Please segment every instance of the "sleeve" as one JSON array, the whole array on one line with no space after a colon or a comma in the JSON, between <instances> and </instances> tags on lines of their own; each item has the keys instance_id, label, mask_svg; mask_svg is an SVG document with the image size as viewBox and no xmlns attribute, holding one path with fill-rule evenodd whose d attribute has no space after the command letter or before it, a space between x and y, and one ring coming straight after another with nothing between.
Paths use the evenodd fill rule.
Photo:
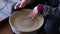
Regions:
<instances>
[{"instance_id":1,"label":"sleeve","mask_svg":"<svg viewBox=\"0 0 60 34\"><path fill-rule=\"evenodd\" d=\"M46 0L47 4L52 7L54 7L58 6L59 2L59 0Z\"/></svg>"},{"instance_id":2,"label":"sleeve","mask_svg":"<svg viewBox=\"0 0 60 34\"><path fill-rule=\"evenodd\" d=\"M43 16L44 16L48 15L54 17L60 18L60 5L59 3L58 7L53 7L46 5L39 4L38 6L38 10L41 14L41 11Z\"/></svg>"},{"instance_id":3,"label":"sleeve","mask_svg":"<svg viewBox=\"0 0 60 34\"><path fill-rule=\"evenodd\" d=\"M38 7L37 8L39 13L40 11L40 14L43 10L43 4L39 4L37 5Z\"/></svg>"}]
</instances>

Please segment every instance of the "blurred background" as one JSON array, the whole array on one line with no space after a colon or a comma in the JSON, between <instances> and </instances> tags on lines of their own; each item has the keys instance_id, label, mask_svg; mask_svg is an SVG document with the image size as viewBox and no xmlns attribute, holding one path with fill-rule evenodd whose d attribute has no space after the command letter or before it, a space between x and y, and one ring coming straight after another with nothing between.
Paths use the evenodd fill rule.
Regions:
<instances>
[{"instance_id":1,"label":"blurred background","mask_svg":"<svg viewBox=\"0 0 60 34\"><path fill-rule=\"evenodd\" d=\"M11 14L11 9L12 5L18 1L19 0L0 0L0 34L14 34L11 30L10 26L8 22L8 18Z\"/></svg>"},{"instance_id":2,"label":"blurred background","mask_svg":"<svg viewBox=\"0 0 60 34\"><path fill-rule=\"evenodd\" d=\"M19 0L0 0L0 21L1 21L5 19L11 15L11 9L12 5L18 1Z\"/></svg>"}]
</instances>

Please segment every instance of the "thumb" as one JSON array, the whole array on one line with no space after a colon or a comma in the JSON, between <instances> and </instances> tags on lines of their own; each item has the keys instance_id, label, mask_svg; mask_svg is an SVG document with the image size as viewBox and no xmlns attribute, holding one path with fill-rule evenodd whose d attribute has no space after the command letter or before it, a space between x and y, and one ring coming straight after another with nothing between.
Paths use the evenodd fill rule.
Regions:
<instances>
[{"instance_id":1,"label":"thumb","mask_svg":"<svg viewBox=\"0 0 60 34\"><path fill-rule=\"evenodd\" d=\"M18 1L14 8L17 9L19 6L21 2L22 1Z\"/></svg>"},{"instance_id":2,"label":"thumb","mask_svg":"<svg viewBox=\"0 0 60 34\"><path fill-rule=\"evenodd\" d=\"M26 1L22 1L19 7L20 8L25 7L27 3Z\"/></svg>"}]
</instances>

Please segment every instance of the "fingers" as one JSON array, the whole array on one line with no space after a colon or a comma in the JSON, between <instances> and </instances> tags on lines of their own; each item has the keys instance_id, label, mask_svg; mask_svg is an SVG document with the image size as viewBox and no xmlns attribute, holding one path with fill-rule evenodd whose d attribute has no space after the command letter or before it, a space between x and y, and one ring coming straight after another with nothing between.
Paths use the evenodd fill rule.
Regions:
<instances>
[{"instance_id":1,"label":"fingers","mask_svg":"<svg viewBox=\"0 0 60 34\"><path fill-rule=\"evenodd\" d=\"M31 19L32 19L36 16L35 15L32 11L27 17Z\"/></svg>"},{"instance_id":2,"label":"fingers","mask_svg":"<svg viewBox=\"0 0 60 34\"><path fill-rule=\"evenodd\" d=\"M19 7L20 8L21 8L25 7L27 3L25 2L27 1L22 1Z\"/></svg>"},{"instance_id":3,"label":"fingers","mask_svg":"<svg viewBox=\"0 0 60 34\"><path fill-rule=\"evenodd\" d=\"M16 4L14 8L16 9L19 8L21 2L19 0L17 4Z\"/></svg>"},{"instance_id":4,"label":"fingers","mask_svg":"<svg viewBox=\"0 0 60 34\"><path fill-rule=\"evenodd\" d=\"M33 10L27 17L31 19L35 19L33 18L38 14L37 5Z\"/></svg>"},{"instance_id":5,"label":"fingers","mask_svg":"<svg viewBox=\"0 0 60 34\"><path fill-rule=\"evenodd\" d=\"M31 13L26 17L31 17L32 15L32 11Z\"/></svg>"},{"instance_id":6,"label":"fingers","mask_svg":"<svg viewBox=\"0 0 60 34\"><path fill-rule=\"evenodd\" d=\"M34 19L35 16L37 16L33 14L31 18L32 19Z\"/></svg>"},{"instance_id":7,"label":"fingers","mask_svg":"<svg viewBox=\"0 0 60 34\"><path fill-rule=\"evenodd\" d=\"M25 7L27 3L26 0L21 0L23 1L20 1L16 4L14 8L17 9L17 8L21 8Z\"/></svg>"}]
</instances>

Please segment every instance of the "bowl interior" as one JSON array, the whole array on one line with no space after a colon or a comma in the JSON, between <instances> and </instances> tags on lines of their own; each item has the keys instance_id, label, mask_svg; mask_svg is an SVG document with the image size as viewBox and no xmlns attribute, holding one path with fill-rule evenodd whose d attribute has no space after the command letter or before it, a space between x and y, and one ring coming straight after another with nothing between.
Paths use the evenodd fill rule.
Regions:
<instances>
[{"instance_id":1,"label":"bowl interior","mask_svg":"<svg viewBox=\"0 0 60 34\"><path fill-rule=\"evenodd\" d=\"M24 10L17 11L12 14L9 19L10 22L13 26L14 28L15 26L16 30L24 32L29 32L34 31L38 29L43 25L44 19L42 15L40 14L36 15L32 21L30 18L27 18L28 14L33 10L29 9L22 9Z\"/></svg>"}]
</instances>

